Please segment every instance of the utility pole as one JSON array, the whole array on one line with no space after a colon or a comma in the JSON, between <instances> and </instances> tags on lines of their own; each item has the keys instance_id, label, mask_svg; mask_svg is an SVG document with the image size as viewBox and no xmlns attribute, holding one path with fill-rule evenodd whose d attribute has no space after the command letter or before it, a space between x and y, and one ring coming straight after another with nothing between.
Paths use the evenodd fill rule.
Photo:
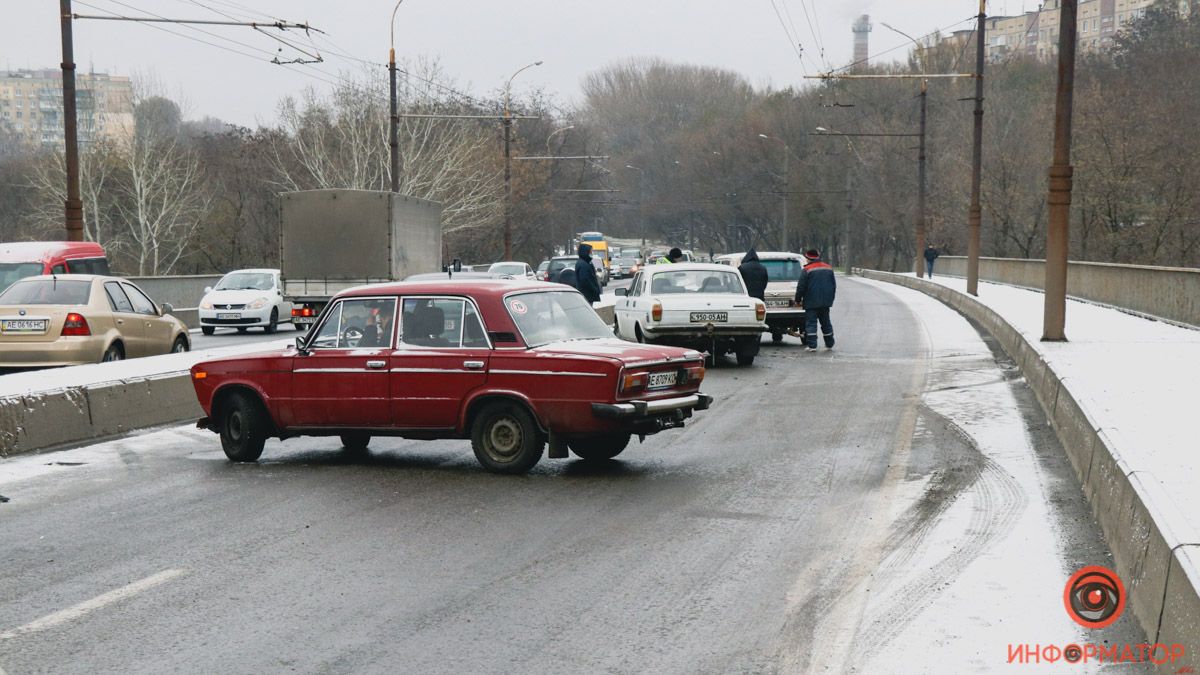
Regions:
<instances>
[{"instance_id":1,"label":"utility pole","mask_svg":"<svg viewBox=\"0 0 1200 675\"><path fill-rule=\"evenodd\" d=\"M927 99L927 82L923 80L919 96L920 100L920 122L918 156L918 191L917 210L915 227L916 235L916 275L919 279L924 277L923 253L926 246L926 161Z\"/></svg>"},{"instance_id":2,"label":"utility pole","mask_svg":"<svg viewBox=\"0 0 1200 675\"><path fill-rule=\"evenodd\" d=\"M846 176L845 195L845 221L844 225L845 251L844 255L846 274L849 275L852 267L852 258L851 211L853 202L852 197L852 176L848 167Z\"/></svg>"},{"instance_id":3,"label":"utility pole","mask_svg":"<svg viewBox=\"0 0 1200 675\"><path fill-rule=\"evenodd\" d=\"M503 235L504 251L504 260L512 260L512 226L511 222L512 214L511 163L511 134L513 118L510 110L511 94L511 84L517 75L529 68L540 65L544 62L540 60L520 68L508 79L505 89L504 104L502 121L503 129L504 159L505 166L504 171L505 202L504 209L504 231Z\"/></svg>"},{"instance_id":4,"label":"utility pole","mask_svg":"<svg viewBox=\"0 0 1200 675\"><path fill-rule=\"evenodd\" d=\"M788 251L789 247L788 197L790 189L789 172L789 162L790 148L786 141L780 138L758 133L759 138L776 141L780 143L783 149L783 170L782 174L784 187L781 193L781 250Z\"/></svg>"},{"instance_id":5,"label":"utility pole","mask_svg":"<svg viewBox=\"0 0 1200 675\"><path fill-rule=\"evenodd\" d=\"M391 190L394 194L399 192L400 177L399 162L398 127L399 121L397 95L397 69L395 57L394 38L394 25L396 13L404 0L398 0L394 7L391 19L389 61L390 109L389 133Z\"/></svg>"},{"instance_id":6,"label":"utility pole","mask_svg":"<svg viewBox=\"0 0 1200 675\"><path fill-rule=\"evenodd\" d=\"M1074 72L1075 68L1077 0L1062 0L1060 10L1060 32L1053 163L1049 170L1048 208L1049 212L1046 246L1043 341L1065 341L1065 316L1069 239L1070 206L1072 197L1073 167L1071 163L1071 145Z\"/></svg>"},{"instance_id":7,"label":"utility pole","mask_svg":"<svg viewBox=\"0 0 1200 675\"><path fill-rule=\"evenodd\" d=\"M967 277L967 292L974 296L978 296L978 282L980 249L981 205L982 144L983 136L983 80L985 57L985 44L986 0L980 0L976 34L977 47L976 52L974 114L974 130L972 164L971 195L969 218Z\"/></svg>"},{"instance_id":8,"label":"utility pole","mask_svg":"<svg viewBox=\"0 0 1200 675\"><path fill-rule=\"evenodd\" d=\"M70 0L60 0L60 9L62 52L62 64L63 114L67 187L67 196L64 204L66 239L70 241L83 241L83 210L81 196L78 139L75 71L76 67L73 58L72 8Z\"/></svg>"}]
</instances>

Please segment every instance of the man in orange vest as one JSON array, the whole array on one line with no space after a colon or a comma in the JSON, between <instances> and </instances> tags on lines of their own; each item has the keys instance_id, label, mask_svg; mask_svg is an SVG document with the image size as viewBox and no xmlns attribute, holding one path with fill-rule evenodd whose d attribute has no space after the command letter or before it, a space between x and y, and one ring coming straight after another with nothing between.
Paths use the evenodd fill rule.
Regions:
<instances>
[{"instance_id":1,"label":"man in orange vest","mask_svg":"<svg viewBox=\"0 0 1200 675\"><path fill-rule=\"evenodd\" d=\"M796 291L795 302L804 306L806 319L805 341L808 352L815 352L817 347L817 328L819 323L826 348L831 350L834 346L833 328L830 319L830 311L836 295L836 281L832 267L821 260L819 250L810 249L803 254L808 261L801 272Z\"/></svg>"}]
</instances>

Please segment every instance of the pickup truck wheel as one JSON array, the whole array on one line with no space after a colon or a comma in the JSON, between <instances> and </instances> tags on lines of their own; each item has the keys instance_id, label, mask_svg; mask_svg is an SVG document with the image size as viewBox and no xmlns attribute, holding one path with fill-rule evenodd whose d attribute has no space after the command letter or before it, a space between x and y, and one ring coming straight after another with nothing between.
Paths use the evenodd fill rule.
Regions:
<instances>
[{"instance_id":1,"label":"pickup truck wheel","mask_svg":"<svg viewBox=\"0 0 1200 675\"><path fill-rule=\"evenodd\" d=\"M296 331L306 331L308 325L296 322L293 322L293 325Z\"/></svg>"},{"instance_id":2,"label":"pickup truck wheel","mask_svg":"<svg viewBox=\"0 0 1200 675\"><path fill-rule=\"evenodd\" d=\"M272 334L276 333L278 326L278 309L272 309L268 322L264 329L266 334Z\"/></svg>"},{"instance_id":3,"label":"pickup truck wheel","mask_svg":"<svg viewBox=\"0 0 1200 675\"><path fill-rule=\"evenodd\" d=\"M221 405L220 422L220 437L223 450L229 459L236 462L254 462L261 456L270 425L267 415L259 403L244 393L234 393Z\"/></svg>"},{"instance_id":4,"label":"pickup truck wheel","mask_svg":"<svg viewBox=\"0 0 1200 675\"><path fill-rule=\"evenodd\" d=\"M215 327L211 326L202 326L201 329L203 334L207 336L213 335L215 331Z\"/></svg>"},{"instance_id":5,"label":"pickup truck wheel","mask_svg":"<svg viewBox=\"0 0 1200 675\"><path fill-rule=\"evenodd\" d=\"M350 432L345 434L341 434L339 438L346 452L353 455L361 455L365 454L371 439L371 435L364 432Z\"/></svg>"},{"instance_id":6,"label":"pickup truck wheel","mask_svg":"<svg viewBox=\"0 0 1200 675\"><path fill-rule=\"evenodd\" d=\"M499 473L522 474L532 468L541 459L545 441L533 418L521 406L511 403L502 402L488 404L476 415L471 431L472 447L477 459L486 469Z\"/></svg>"},{"instance_id":7,"label":"pickup truck wheel","mask_svg":"<svg viewBox=\"0 0 1200 675\"><path fill-rule=\"evenodd\" d=\"M591 461L600 461L615 458L626 448L631 438L630 434L619 434L613 434L573 439L568 441L568 446L581 459Z\"/></svg>"},{"instance_id":8,"label":"pickup truck wheel","mask_svg":"<svg viewBox=\"0 0 1200 675\"><path fill-rule=\"evenodd\" d=\"M735 348L736 361L739 366L748 366L752 365L759 350L758 337L751 340L740 340L736 343Z\"/></svg>"},{"instance_id":9,"label":"pickup truck wheel","mask_svg":"<svg viewBox=\"0 0 1200 675\"><path fill-rule=\"evenodd\" d=\"M783 333L778 331L773 331L771 335L772 335L772 341L774 344L778 344L782 343L783 339Z\"/></svg>"}]
</instances>

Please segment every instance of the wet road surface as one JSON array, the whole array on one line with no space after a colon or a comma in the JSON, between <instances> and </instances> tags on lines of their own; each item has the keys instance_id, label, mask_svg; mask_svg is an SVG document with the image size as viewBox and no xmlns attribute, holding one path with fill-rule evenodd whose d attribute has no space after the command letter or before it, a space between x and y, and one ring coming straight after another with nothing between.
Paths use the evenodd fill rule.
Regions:
<instances>
[{"instance_id":1,"label":"wet road surface","mask_svg":"<svg viewBox=\"0 0 1200 675\"><path fill-rule=\"evenodd\" d=\"M272 440L258 465L230 465L210 432L178 428L69 451L5 460L0 470L0 567L0 667L10 675L37 672L988 672L1002 669L1009 642L1141 641L1130 616L1085 637L1062 611L1062 583L1081 564L1105 564L1107 553L1062 453L1011 363L996 359L965 321L926 305L916 312L894 292L863 281L845 280L833 313L838 349L808 354L795 340L764 347L754 366L711 369L704 388L717 402L685 427L635 443L616 461L593 466L576 460L543 460L528 477L495 476L479 469L466 442L375 439L367 459L347 459L334 439Z\"/></svg>"}]
</instances>

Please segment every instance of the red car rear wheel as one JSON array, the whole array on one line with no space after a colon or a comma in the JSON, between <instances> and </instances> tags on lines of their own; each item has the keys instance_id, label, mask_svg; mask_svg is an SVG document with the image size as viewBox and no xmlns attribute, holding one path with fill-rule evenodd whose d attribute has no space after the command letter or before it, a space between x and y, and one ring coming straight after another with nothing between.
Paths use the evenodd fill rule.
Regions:
<instances>
[{"instance_id":1,"label":"red car rear wheel","mask_svg":"<svg viewBox=\"0 0 1200 675\"><path fill-rule=\"evenodd\" d=\"M478 460L484 467L493 472L518 474L527 472L540 460L546 441L531 415L520 404L505 402L489 403L476 415L472 427L472 447Z\"/></svg>"}]
</instances>

